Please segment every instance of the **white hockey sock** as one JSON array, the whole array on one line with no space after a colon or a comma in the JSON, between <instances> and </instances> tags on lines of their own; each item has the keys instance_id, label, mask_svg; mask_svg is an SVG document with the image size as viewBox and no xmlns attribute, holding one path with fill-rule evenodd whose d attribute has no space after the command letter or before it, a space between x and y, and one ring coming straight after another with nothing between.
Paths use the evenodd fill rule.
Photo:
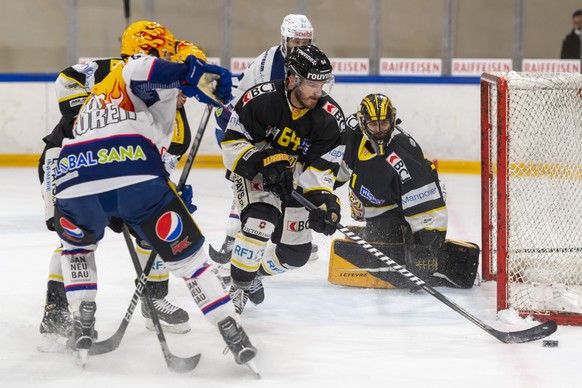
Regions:
<instances>
[{"instance_id":1,"label":"white hockey sock","mask_svg":"<svg viewBox=\"0 0 582 388\"><path fill-rule=\"evenodd\" d=\"M161 282L169 280L169 272L160 256L158 255L153 262L152 267L149 273L148 278L148 282ZM136 244L136 252L137 252L141 267L144 268L149 258L151 251L143 248Z\"/></svg>"},{"instance_id":2,"label":"white hockey sock","mask_svg":"<svg viewBox=\"0 0 582 388\"><path fill-rule=\"evenodd\" d=\"M281 264L276 254L276 245L270 242L269 242L265 250L261 263L261 267L264 272L269 275L275 275L284 273L290 269L294 269L296 267L283 266L285 265Z\"/></svg>"},{"instance_id":3,"label":"white hockey sock","mask_svg":"<svg viewBox=\"0 0 582 388\"><path fill-rule=\"evenodd\" d=\"M199 308L211 324L215 325L228 316L235 316L235 310L230 298L230 295L226 286L220 277L217 269L212 264L206 264L193 274L191 278L184 278L185 282Z\"/></svg>"},{"instance_id":4,"label":"white hockey sock","mask_svg":"<svg viewBox=\"0 0 582 388\"><path fill-rule=\"evenodd\" d=\"M208 258L203 249L199 249L193 256L176 262L165 262L167 268L176 276L183 278L195 301L205 316L212 324L216 324L228 315L235 315L234 307L230 299L230 295L227 288L214 267L208 263Z\"/></svg>"},{"instance_id":5,"label":"white hockey sock","mask_svg":"<svg viewBox=\"0 0 582 388\"><path fill-rule=\"evenodd\" d=\"M235 241L233 245L233 251L231 255L231 266L235 267L241 271L251 273L255 273L258 271L267 243L253 238L242 235L242 233L238 233ZM237 279L233 279L234 282Z\"/></svg>"},{"instance_id":6,"label":"white hockey sock","mask_svg":"<svg viewBox=\"0 0 582 388\"><path fill-rule=\"evenodd\" d=\"M62 269L61 262L62 247L58 247L52 253L49 265L49 271L48 280L57 282L62 283L64 282L63 273Z\"/></svg>"},{"instance_id":7,"label":"white hockey sock","mask_svg":"<svg viewBox=\"0 0 582 388\"><path fill-rule=\"evenodd\" d=\"M61 264L64 277L64 282L67 299L72 311L75 312L79 311L80 304L84 301L95 301L97 289L97 276L94 250L78 248L73 250L63 249L61 256Z\"/></svg>"},{"instance_id":8,"label":"white hockey sock","mask_svg":"<svg viewBox=\"0 0 582 388\"><path fill-rule=\"evenodd\" d=\"M226 234L229 236L234 238L240 230L241 228L240 213L238 207L237 202L235 198L233 199L230 212L226 227Z\"/></svg>"}]
</instances>

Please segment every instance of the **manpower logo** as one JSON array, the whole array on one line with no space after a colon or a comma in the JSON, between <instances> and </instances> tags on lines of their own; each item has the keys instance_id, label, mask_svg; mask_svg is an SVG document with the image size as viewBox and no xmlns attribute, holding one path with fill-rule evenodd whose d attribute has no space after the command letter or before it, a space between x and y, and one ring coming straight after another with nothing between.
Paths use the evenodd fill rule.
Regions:
<instances>
[{"instance_id":1,"label":"manpower logo","mask_svg":"<svg viewBox=\"0 0 582 388\"><path fill-rule=\"evenodd\" d=\"M430 201L435 200L441 197L440 193L435 183L433 182L418 189L410 191L402 196L402 208L405 209L418 205L422 203Z\"/></svg>"}]
</instances>

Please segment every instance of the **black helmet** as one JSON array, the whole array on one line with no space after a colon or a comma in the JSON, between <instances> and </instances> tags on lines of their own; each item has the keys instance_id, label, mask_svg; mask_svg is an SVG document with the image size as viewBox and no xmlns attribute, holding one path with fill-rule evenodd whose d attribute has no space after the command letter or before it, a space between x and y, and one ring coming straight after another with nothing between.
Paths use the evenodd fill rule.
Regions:
<instances>
[{"instance_id":1,"label":"black helmet","mask_svg":"<svg viewBox=\"0 0 582 388\"><path fill-rule=\"evenodd\" d=\"M287 74L296 74L305 79L316 81L328 81L332 79L332 68L330 60L328 58L320 49L313 45L310 44L305 46L295 46L285 60L285 65L287 70Z\"/></svg>"},{"instance_id":2,"label":"black helmet","mask_svg":"<svg viewBox=\"0 0 582 388\"><path fill-rule=\"evenodd\" d=\"M367 137L375 151L379 154L384 154L384 149L390 138L395 127L396 115L396 110L387 96L382 94L377 93L366 96L361 102L357 114L359 125L362 132ZM390 122L390 126L386 132L380 135L369 132L368 123L374 121L384 121L386 120Z\"/></svg>"}]
</instances>

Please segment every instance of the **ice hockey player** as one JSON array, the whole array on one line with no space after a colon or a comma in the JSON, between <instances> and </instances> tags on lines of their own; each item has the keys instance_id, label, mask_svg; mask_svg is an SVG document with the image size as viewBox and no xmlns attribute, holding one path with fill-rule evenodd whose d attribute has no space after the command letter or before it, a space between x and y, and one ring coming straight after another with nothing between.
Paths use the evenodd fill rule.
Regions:
<instances>
[{"instance_id":1,"label":"ice hockey player","mask_svg":"<svg viewBox=\"0 0 582 388\"><path fill-rule=\"evenodd\" d=\"M332 68L328 57L314 45L295 47L286 59L286 80L261 83L248 90L238 102L232 114L222 145L223 162L230 172L235 197L241 210L241 228L235 239L231 262L231 294L238 312L242 312L255 276L277 275L306 264L311 252L312 230L329 235L333 234L340 217L340 202L332 191L343 152L340 140L345 121L341 108L325 91L333 81ZM295 188L322 209L310 213L290 196Z\"/></svg>"},{"instance_id":2,"label":"ice hockey player","mask_svg":"<svg viewBox=\"0 0 582 388\"><path fill-rule=\"evenodd\" d=\"M396 110L389 98L383 94L375 93L367 96L361 101L357 113L347 117L347 128L344 135L345 153L336 186L347 182L352 219L366 222L365 229L358 231L364 239L428 283L469 289L473 284L478 264L479 249L475 244L449 240L445 240L448 222L445 192L434 165L426 158L417 142L397 124L401 122L396 116ZM330 276L334 270L334 254L357 268L377 268L381 262L362 251L357 244L347 240L335 240L332 246ZM377 271L377 275L396 287L409 287L405 279L397 273Z\"/></svg>"},{"instance_id":3,"label":"ice hockey player","mask_svg":"<svg viewBox=\"0 0 582 388\"><path fill-rule=\"evenodd\" d=\"M230 116L230 112L244 93L253 86L260 83L277 80L283 80L285 76L285 58L294 47L307 45L313 42L314 36L314 30L309 20L305 15L295 14L288 14L282 21L280 43L261 53L239 77L240 81L233 91L234 98L227 109L219 109L215 111L217 124L216 135L219 144L223 139ZM234 240L241 227L239 216L240 212L237 206L237 202L234 197L228 219L226 231L226 237L219 251L210 246L210 257L218 263L227 263L230 259ZM250 299L253 303L257 304L263 301L259 295L251 291ZM313 244L310 260L318 259L317 245ZM253 290L261 288L258 283L254 285Z\"/></svg>"},{"instance_id":4,"label":"ice hockey player","mask_svg":"<svg viewBox=\"0 0 582 388\"><path fill-rule=\"evenodd\" d=\"M73 138L64 140L55 168L54 182L56 199L54 225L63 242L62 263L66 295L73 314L73 329L68 344L83 357L95 339L95 321L97 280L95 251L112 216L119 218L160 254L170 272L184 280L198 306L209 321L216 325L238 364L245 364L254 358L256 350L235 317L235 310L227 289L202 249L204 238L183 201L168 180L168 173L164 165L164 155L170 146L174 128L178 91L203 103L221 106L216 100L226 103L231 99L231 73L226 69L208 64L190 54L182 64L160 59L175 54L175 41L172 34L161 25L154 31L143 32L144 44L151 43L151 37L162 46L160 58L149 55L133 55L125 62L119 62L99 84L95 85L81 109L73 127Z\"/></svg>"},{"instance_id":5,"label":"ice hockey player","mask_svg":"<svg viewBox=\"0 0 582 388\"><path fill-rule=\"evenodd\" d=\"M52 189L50 167L60 150L63 139L73 137L72 132L73 123L82 105L94 85L102 81L116 64L134 54L142 53L143 40L140 31L156 31L157 23L149 21L139 21L131 25L122 36L121 58L104 59L71 66L60 73L55 83L55 88L62 117L51 133L43 139L46 145L39 162L39 176L45 201L45 217L48 230L54 231L54 207L52 194L46 191ZM66 298L61 267L61 246L52 253L49 269L49 275L44 312L40 327L41 334L68 337L72 322ZM147 286L153 298L153 302L163 327L167 332L178 333L185 333L190 330L188 312L170 303L166 298L168 293L169 273L158 256L149 274ZM173 139L166 158L168 169L172 168L182 154L186 152L191 140L191 133L184 107L186 98L180 94L178 100ZM203 60L207 60L204 54L196 45L183 41L177 43L175 59L183 61L189 53ZM150 252L144 240L136 239L136 250L142 266L146 264ZM153 331L153 325L146 304L142 303L141 310L146 320L146 327ZM148 49L152 55L160 55L157 41L151 41ZM109 226L117 232L121 231L120 221L114 219ZM186 185L182 193L191 197L191 186ZM191 199L183 198L192 208Z\"/></svg>"}]
</instances>

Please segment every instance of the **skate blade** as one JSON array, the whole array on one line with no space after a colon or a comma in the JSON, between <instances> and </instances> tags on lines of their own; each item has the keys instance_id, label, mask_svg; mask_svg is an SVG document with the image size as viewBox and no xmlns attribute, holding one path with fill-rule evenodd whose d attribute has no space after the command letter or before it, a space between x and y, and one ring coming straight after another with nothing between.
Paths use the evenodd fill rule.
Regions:
<instances>
[{"instance_id":1,"label":"skate blade","mask_svg":"<svg viewBox=\"0 0 582 388\"><path fill-rule=\"evenodd\" d=\"M54 353L65 354L71 352L66 346L66 339L57 334L44 333L46 334L42 334L42 339L40 344L36 348L39 352L44 353Z\"/></svg>"},{"instance_id":2,"label":"skate blade","mask_svg":"<svg viewBox=\"0 0 582 388\"><path fill-rule=\"evenodd\" d=\"M251 360L244 364L244 365L248 367L256 376L257 378L261 379L262 377L260 374L260 373L254 360Z\"/></svg>"},{"instance_id":3,"label":"skate blade","mask_svg":"<svg viewBox=\"0 0 582 388\"><path fill-rule=\"evenodd\" d=\"M87 363L88 355L89 352L88 349L79 349L75 351L74 352L76 363L79 366L83 369L85 369Z\"/></svg>"},{"instance_id":4,"label":"skate blade","mask_svg":"<svg viewBox=\"0 0 582 388\"><path fill-rule=\"evenodd\" d=\"M185 334L191 331L190 325L186 322L179 324L174 325L170 325L160 322L164 333ZM156 331L155 326L151 318L146 318L146 328L151 331Z\"/></svg>"},{"instance_id":5,"label":"skate blade","mask_svg":"<svg viewBox=\"0 0 582 388\"><path fill-rule=\"evenodd\" d=\"M215 262L221 264L225 264L230 262L231 255L231 251L227 252L221 250L219 251L215 250L212 246L213 245L209 245L209 252L208 252L211 259Z\"/></svg>"}]
</instances>

